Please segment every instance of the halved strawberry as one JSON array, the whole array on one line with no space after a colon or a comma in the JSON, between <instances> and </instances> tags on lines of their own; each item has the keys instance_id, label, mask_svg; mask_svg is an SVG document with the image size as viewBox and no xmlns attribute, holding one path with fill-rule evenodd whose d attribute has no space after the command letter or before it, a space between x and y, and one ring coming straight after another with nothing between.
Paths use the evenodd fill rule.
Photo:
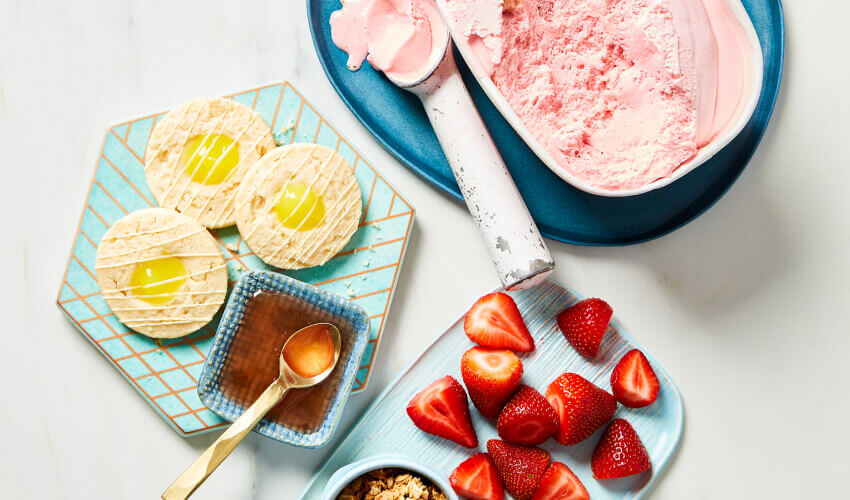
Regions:
<instances>
[{"instance_id":1,"label":"halved strawberry","mask_svg":"<svg viewBox=\"0 0 850 500\"><path fill-rule=\"evenodd\" d=\"M595 357L604 336L613 313L612 307L600 298L589 298L581 301L567 308L558 315L557 322L563 334L572 346L587 359Z\"/></svg>"},{"instance_id":2,"label":"halved strawberry","mask_svg":"<svg viewBox=\"0 0 850 500\"><path fill-rule=\"evenodd\" d=\"M615 419L605 430L592 456L591 467L595 478L599 480L618 478L640 473L651 469L651 461L647 452L639 437L630 424L622 419Z\"/></svg>"},{"instance_id":3,"label":"halved strawberry","mask_svg":"<svg viewBox=\"0 0 850 500\"><path fill-rule=\"evenodd\" d=\"M564 373L557 378L548 386L545 396L547 400L557 412L559 417L559 429L554 438L563 445L571 445L581 442L592 434L613 417L616 410L617 404L612 395L578 375L573 373Z\"/></svg>"},{"instance_id":4,"label":"halved strawberry","mask_svg":"<svg viewBox=\"0 0 850 500\"><path fill-rule=\"evenodd\" d=\"M576 475L564 464L560 462L552 462L546 470L541 481L540 485L533 496L532 500L589 500L590 498L586 489Z\"/></svg>"},{"instance_id":5,"label":"halved strawberry","mask_svg":"<svg viewBox=\"0 0 850 500\"><path fill-rule=\"evenodd\" d=\"M522 446L509 444L502 441L493 439L487 442L488 452L504 484L506 490L517 500L525 500L530 499L539 485L550 459L550 454L546 451L539 448Z\"/></svg>"},{"instance_id":6,"label":"halved strawberry","mask_svg":"<svg viewBox=\"0 0 850 500\"><path fill-rule=\"evenodd\" d=\"M541 444L554 434L559 428L559 418L551 404L537 391L531 387L522 384L509 400L499 415L497 423L498 434L504 440L511 443L532 446Z\"/></svg>"},{"instance_id":7,"label":"halved strawberry","mask_svg":"<svg viewBox=\"0 0 850 500\"><path fill-rule=\"evenodd\" d=\"M449 478L452 487L458 495L464 498L474 500L502 500L504 496L504 488L500 477L495 467L487 453L477 453L460 464L451 474Z\"/></svg>"},{"instance_id":8,"label":"halved strawberry","mask_svg":"<svg viewBox=\"0 0 850 500\"><path fill-rule=\"evenodd\" d=\"M415 425L425 432L448 439L466 447L473 448L478 447L478 440L472 424L466 394L459 382L449 375L439 379L414 396L408 404L406 411Z\"/></svg>"},{"instance_id":9,"label":"halved strawberry","mask_svg":"<svg viewBox=\"0 0 850 500\"><path fill-rule=\"evenodd\" d=\"M464 323L464 329L468 337L474 342L483 346L498 348L505 348L520 352L529 352L535 350L534 342L513 299L505 293L497 292L482 296L472 307L467 314Z\"/></svg>"},{"instance_id":10,"label":"halved strawberry","mask_svg":"<svg viewBox=\"0 0 850 500\"><path fill-rule=\"evenodd\" d=\"M642 352L636 348L625 354L613 370L611 377L612 393L616 400L625 406L633 408L641 408L652 404L658 397L660 386L658 379L649 362Z\"/></svg>"},{"instance_id":11,"label":"halved strawberry","mask_svg":"<svg viewBox=\"0 0 850 500\"><path fill-rule=\"evenodd\" d=\"M472 401L481 414L488 418L496 418L505 402L511 395L519 384L523 373L523 366L519 358L511 350L482 347L473 347L464 354L461 361L461 374Z\"/></svg>"}]
</instances>

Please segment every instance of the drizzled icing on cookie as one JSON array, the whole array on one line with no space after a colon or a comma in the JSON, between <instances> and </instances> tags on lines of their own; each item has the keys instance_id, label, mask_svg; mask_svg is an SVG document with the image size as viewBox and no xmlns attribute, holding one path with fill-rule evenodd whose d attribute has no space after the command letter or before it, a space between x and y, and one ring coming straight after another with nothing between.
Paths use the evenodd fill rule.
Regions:
<instances>
[{"instance_id":1,"label":"drizzled icing on cookie","mask_svg":"<svg viewBox=\"0 0 850 500\"><path fill-rule=\"evenodd\" d=\"M197 219L208 227L222 227L232 221L234 210L232 197L239 179L234 179L235 174L243 175L247 170L246 161L250 161L251 154L261 155L264 151L263 142L274 143L269 129L267 134L260 131L265 126L259 113L233 101L223 99L219 101L207 100L190 104L173 113L167 132L146 155L145 169L151 184L150 169L164 151L176 144L167 166L168 177L160 188L161 193L158 197L161 206L172 208ZM244 122L236 134L226 134L227 126L244 117ZM249 145L243 142L249 131L257 137ZM213 110L213 102L221 102L225 110L218 112ZM201 127L201 116L212 118ZM223 199L228 189L234 191L229 199ZM219 208L211 210L210 204Z\"/></svg>"},{"instance_id":2,"label":"drizzled icing on cookie","mask_svg":"<svg viewBox=\"0 0 850 500\"><path fill-rule=\"evenodd\" d=\"M302 244L301 255L291 258L303 262L310 262L317 250L333 231L350 232L352 228L339 228L340 221L352 210L348 200L354 190L360 190L353 175L348 176L348 181L328 212L325 211L325 197L332 182L339 174L339 170L347 164L340 155L331 151L318 167L314 167L312 177L305 181L294 181L296 174L302 171L320 146L313 143L309 151L289 173L276 196L264 199L257 219L268 221L268 230L264 239L251 245L255 253L273 262L290 244L295 236L301 234L307 235ZM290 204L286 213L292 214L299 213L300 217L283 220L278 212L281 203L290 192L300 189L313 194L298 196L296 202ZM275 165L269 167L257 182L257 186L264 186L275 171L277 164L284 160L294 149L290 148L283 152L281 156L275 160ZM262 225L254 223L245 236L246 241L252 241L255 233ZM241 210L257 196L253 193L237 205L237 211ZM267 248L273 239L284 234L281 242L268 253ZM282 225L286 229L282 231L274 229ZM316 215L321 210L322 216Z\"/></svg>"},{"instance_id":3,"label":"drizzled icing on cookie","mask_svg":"<svg viewBox=\"0 0 850 500\"><path fill-rule=\"evenodd\" d=\"M170 327L177 325L186 325L184 335L208 322L223 301L226 290L226 275L220 275L226 264L208 232L196 222L181 214L162 208L152 208L133 213L116 222L100 242L95 268L104 298L122 323L133 329L144 328L142 332L156 337L160 330L165 329L163 336L176 336ZM136 224L139 230L121 234L121 228L133 229L131 224ZM161 227L141 229L145 225L154 225L158 223L168 224ZM169 223L168 217L183 219L177 223ZM202 283L210 283L215 289L204 289Z\"/></svg>"}]
</instances>

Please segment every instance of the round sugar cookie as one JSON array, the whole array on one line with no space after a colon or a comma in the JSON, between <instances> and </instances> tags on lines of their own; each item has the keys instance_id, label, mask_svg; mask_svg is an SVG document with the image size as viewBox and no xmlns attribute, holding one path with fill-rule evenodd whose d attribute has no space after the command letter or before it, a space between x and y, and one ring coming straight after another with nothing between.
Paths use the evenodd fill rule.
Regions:
<instances>
[{"instance_id":1,"label":"round sugar cookie","mask_svg":"<svg viewBox=\"0 0 850 500\"><path fill-rule=\"evenodd\" d=\"M251 250L267 264L284 269L296 269L322 265L342 249L358 227L362 211L360 187L349 164L343 157L327 147L315 144L299 143L276 148L259 160L245 176L236 196L236 218L239 231Z\"/></svg>"},{"instance_id":2,"label":"round sugar cookie","mask_svg":"<svg viewBox=\"0 0 850 500\"><path fill-rule=\"evenodd\" d=\"M234 197L238 186L247 170L262 156L275 147L272 131L259 114L246 106L225 98L199 98L176 107L160 119L151 133L145 154L145 171L147 184L160 206L173 209L194 218L208 228L220 228L235 224Z\"/></svg>"},{"instance_id":3,"label":"round sugar cookie","mask_svg":"<svg viewBox=\"0 0 850 500\"><path fill-rule=\"evenodd\" d=\"M105 300L119 321L131 329L154 338L173 338L182 336L197 330L209 322L224 302L228 283L226 264L214 239L207 229L190 217L167 208L149 208L130 213L113 224L102 238L97 248L95 268L98 282Z\"/></svg>"}]
</instances>

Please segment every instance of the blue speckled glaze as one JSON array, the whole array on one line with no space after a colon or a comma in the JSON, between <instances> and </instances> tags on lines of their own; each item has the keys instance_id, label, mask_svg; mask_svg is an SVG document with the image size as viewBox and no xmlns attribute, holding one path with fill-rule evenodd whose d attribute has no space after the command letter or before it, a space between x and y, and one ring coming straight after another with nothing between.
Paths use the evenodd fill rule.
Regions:
<instances>
[{"instance_id":1,"label":"blue speckled glaze","mask_svg":"<svg viewBox=\"0 0 850 500\"><path fill-rule=\"evenodd\" d=\"M367 313L359 306L342 297L277 273L264 271L248 271L241 276L230 296L205 363L198 386L198 393L204 405L223 418L233 421L244 412L245 407L228 398L221 389L220 375L232 341L243 316L245 307L250 298L260 291L268 291L288 295L329 313L337 324L346 323L352 326L356 336L349 357L338 360L344 367L340 388L335 395L328 414L318 430L312 433L303 433L265 419L261 420L253 431L285 443L301 447L314 448L324 446L332 436L340 416L347 402L369 338L370 324Z\"/></svg>"},{"instance_id":2,"label":"blue speckled glaze","mask_svg":"<svg viewBox=\"0 0 850 500\"><path fill-rule=\"evenodd\" d=\"M742 0L757 32L763 52L764 76L760 98L752 117L739 136L706 163L668 186L639 196L620 198L607 198L586 193L567 184L547 168L525 144L492 104L457 54L458 65L472 97L541 232L546 236L564 242L583 245L619 245L636 243L659 237L684 225L712 206L736 180L754 153L770 119L778 93L782 73L785 37L784 20L780 0ZM346 55L332 44L328 22L330 14L339 8L340 0L307 0L308 17L318 57L332 85L354 114L376 139L403 163L433 184L460 200L461 194L429 122L417 98L395 86L366 63L356 73L346 69Z\"/></svg>"}]
</instances>

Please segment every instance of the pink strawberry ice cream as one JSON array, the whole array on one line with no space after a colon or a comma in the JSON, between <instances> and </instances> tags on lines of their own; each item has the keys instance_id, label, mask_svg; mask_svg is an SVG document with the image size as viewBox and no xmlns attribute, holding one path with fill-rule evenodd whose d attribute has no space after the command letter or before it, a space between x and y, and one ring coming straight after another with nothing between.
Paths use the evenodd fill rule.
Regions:
<instances>
[{"instance_id":1,"label":"pink strawberry ice cream","mask_svg":"<svg viewBox=\"0 0 850 500\"><path fill-rule=\"evenodd\" d=\"M531 133L561 167L590 185L609 190L634 189L670 175L720 132L736 113L743 92L746 37L724 0L639 0L444 0L450 22L465 35L479 62Z\"/></svg>"},{"instance_id":2,"label":"pink strawberry ice cream","mask_svg":"<svg viewBox=\"0 0 850 500\"><path fill-rule=\"evenodd\" d=\"M367 57L372 66L397 81L406 82L417 80L436 64L438 58L442 56L447 28L433 0L344 0L342 9L332 13L330 21L333 43L349 55L348 68L357 70Z\"/></svg>"}]
</instances>

